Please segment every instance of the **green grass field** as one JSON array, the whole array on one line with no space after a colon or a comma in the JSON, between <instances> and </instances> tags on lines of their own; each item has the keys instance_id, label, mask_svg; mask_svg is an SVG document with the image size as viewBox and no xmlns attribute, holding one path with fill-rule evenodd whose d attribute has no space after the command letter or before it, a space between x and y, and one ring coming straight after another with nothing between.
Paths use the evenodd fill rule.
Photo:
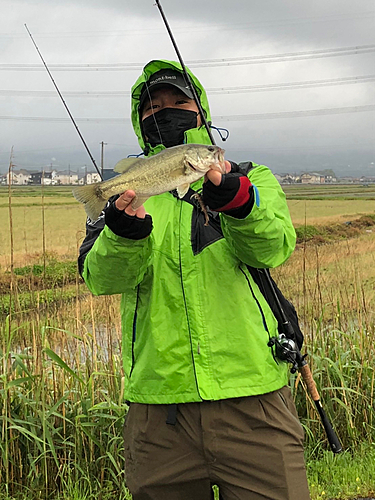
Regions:
<instances>
[{"instance_id":1,"label":"green grass field","mask_svg":"<svg viewBox=\"0 0 375 500\"><path fill-rule=\"evenodd\" d=\"M85 214L83 209L72 197L70 188L61 187L44 189L20 187L12 190L13 251L14 273L10 273L11 258L8 189L1 187L0 192L0 215L4 222L0 250L0 500L89 500L130 499L124 480L122 453L122 426L127 407L123 400L123 385L121 355L121 327L118 296L92 297L77 275L75 264L78 247L84 235ZM355 194L365 192L364 186L287 186L286 191L294 223L302 228L308 223L312 235L305 233L289 261L272 273L280 287L297 308L313 373L325 407L344 445L345 452L337 457L331 453L314 407L298 375L291 375L291 386L306 435L306 456L312 500L335 499L345 500L370 496L375 493L375 418L374 399L375 373L373 364L375 344L375 232L372 225L355 224L350 234L345 223L366 214L374 215L375 204L374 193L369 187L366 196Z\"/></svg>"},{"instance_id":2,"label":"green grass field","mask_svg":"<svg viewBox=\"0 0 375 500\"><path fill-rule=\"evenodd\" d=\"M355 198L371 199L375 200L375 183L369 184L341 184L333 183L331 184L300 184L284 185L282 186L289 199L298 198L313 197L317 199L335 198L344 199L357 199Z\"/></svg>"},{"instance_id":3,"label":"green grass field","mask_svg":"<svg viewBox=\"0 0 375 500\"><path fill-rule=\"evenodd\" d=\"M366 186L360 185L341 185L329 184L327 185L296 185L282 186L285 192L287 197L289 207L293 222L297 226L308 224L315 224L319 225L340 222L344 222L365 214L375 214L375 184Z\"/></svg>"},{"instance_id":4,"label":"green grass field","mask_svg":"<svg viewBox=\"0 0 375 500\"><path fill-rule=\"evenodd\" d=\"M12 219L14 231L14 243L13 252L16 265L25 265L38 258L43 249L43 238L46 251L60 257L73 259L81 242L84 237L86 216L83 207L73 198L70 187L47 187L43 189L39 187L20 187L12 189L11 205L12 209ZM7 187L0 187L0 216L6 229L0 241L0 269L9 267L10 261L9 201L8 191ZM43 217L44 219L44 232L43 229Z\"/></svg>"},{"instance_id":5,"label":"green grass field","mask_svg":"<svg viewBox=\"0 0 375 500\"><path fill-rule=\"evenodd\" d=\"M25 265L32 259L34 254L39 255L42 249L42 223L44 211L44 234L46 251L67 258L74 258L78 247L84 236L85 214L82 206L73 198L70 187L44 187L21 186L12 188L12 198L11 202L13 222L16 234L14 241L14 258L18 265ZM335 186L335 190L330 186L301 186L285 186L289 207L293 222L296 227L306 225L324 225L338 222L343 223L354 219L365 214L375 214L375 194L372 189L361 186ZM0 216L5 230L0 241L0 266L6 269L10 261L9 207L8 188L3 185L0 189ZM351 199L351 194L359 192L367 193L367 197ZM323 199L317 199L321 190L328 191ZM339 192L346 199L337 197Z\"/></svg>"}]
</instances>

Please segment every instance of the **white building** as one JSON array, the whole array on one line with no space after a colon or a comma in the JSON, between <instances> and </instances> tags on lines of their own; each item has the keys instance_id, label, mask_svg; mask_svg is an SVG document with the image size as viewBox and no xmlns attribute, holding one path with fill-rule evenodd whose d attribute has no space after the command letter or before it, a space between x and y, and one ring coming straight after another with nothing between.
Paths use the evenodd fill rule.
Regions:
<instances>
[{"instance_id":1,"label":"white building","mask_svg":"<svg viewBox=\"0 0 375 500\"><path fill-rule=\"evenodd\" d=\"M54 170L50 171L40 170L37 172L24 169L17 170L13 169L10 177L9 172L4 177L4 183L9 184L9 179L11 179L11 185L17 185L40 184L47 186L58 185L79 185L96 183L102 181L98 172L78 173L68 170L60 171Z\"/></svg>"},{"instance_id":2,"label":"white building","mask_svg":"<svg viewBox=\"0 0 375 500\"><path fill-rule=\"evenodd\" d=\"M303 173L301 176L301 180L302 184L321 184L325 183L325 176L318 173Z\"/></svg>"},{"instance_id":3,"label":"white building","mask_svg":"<svg viewBox=\"0 0 375 500\"><path fill-rule=\"evenodd\" d=\"M88 173L86 177L86 184L91 184L96 183L101 181L100 175L96 172L90 172L92 173Z\"/></svg>"},{"instance_id":4,"label":"white building","mask_svg":"<svg viewBox=\"0 0 375 500\"><path fill-rule=\"evenodd\" d=\"M45 172L45 170L42 174L41 180L40 181L42 185L44 185L49 186L54 184L53 179L53 172Z\"/></svg>"},{"instance_id":5,"label":"white building","mask_svg":"<svg viewBox=\"0 0 375 500\"><path fill-rule=\"evenodd\" d=\"M9 186L9 184L16 185L26 185L28 184L31 177L31 173L24 169L19 169L21 170L11 170L11 172L6 174L7 181L6 181Z\"/></svg>"},{"instance_id":6,"label":"white building","mask_svg":"<svg viewBox=\"0 0 375 500\"><path fill-rule=\"evenodd\" d=\"M63 185L78 184L78 174L69 170L66 170L62 171L54 171L54 180L56 185Z\"/></svg>"}]
</instances>

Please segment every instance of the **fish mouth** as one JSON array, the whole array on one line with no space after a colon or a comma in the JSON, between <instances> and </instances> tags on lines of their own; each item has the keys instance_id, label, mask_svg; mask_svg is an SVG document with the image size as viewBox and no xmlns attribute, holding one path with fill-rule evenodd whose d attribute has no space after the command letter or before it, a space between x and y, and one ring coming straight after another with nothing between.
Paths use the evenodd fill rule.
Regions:
<instances>
[{"instance_id":1,"label":"fish mouth","mask_svg":"<svg viewBox=\"0 0 375 500\"><path fill-rule=\"evenodd\" d=\"M197 167L196 169L195 167L192 163L188 161L189 162L187 162L189 166L193 171L197 171Z\"/></svg>"}]
</instances>

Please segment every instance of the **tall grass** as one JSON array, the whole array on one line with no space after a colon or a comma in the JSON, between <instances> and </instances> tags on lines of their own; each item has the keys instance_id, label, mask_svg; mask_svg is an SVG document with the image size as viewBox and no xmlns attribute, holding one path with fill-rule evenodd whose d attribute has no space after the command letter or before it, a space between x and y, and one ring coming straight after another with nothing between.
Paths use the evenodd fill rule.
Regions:
<instances>
[{"instance_id":1,"label":"tall grass","mask_svg":"<svg viewBox=\"0 0 375 500\"><path fill-rule=\"evenodd\" d=\"M50 494L55 495L57 490L65 490L68 479L78 483L87 480L103 491L111 486L126 497L123 474L122 444L121 431L127 407L123 400L123 385L121 359L117 341L113 339L113 329L103 331L102 345L94 343L93 335L74 318L76 325L70 320L71 331L61 329L61 315L47 318L36 315L27 322L15 324L9 329L9 316L5 321L0 331L3 342L1 357L3 372L0 378L2 439L0 445L0 484L6 484L11 495L21 488L33 491L33 498L48 498Z\"/></svg>"},{"instance_id":2,"label":"tall grass","mask_svg":"<svg viewBox=\"0 0 375 500\"><path fill-rule=\"evenodd\" d=\"M48 311L37 310L27 316L15 312L11 325L7 316L0 329L2 342L0 388L1 441L0 446L0 484L7 485L8 493L13 495L23 490L26 499L49 498L74 499L73 489L79 487L81 492L86 491L87 498L129 498L124 481L122 450L122 428L127 406L123 399L123 382L121 358L121 329L118 315L119 301L117 297L87 297ZM361 311L360 306L351 320L349 314L334 319L342 328L330 328L323 320L312 320L306 333L306 342L315 379L325 407L345 448L354 454L358 442L375 442L374 415L374 372L373 368L374 332L358 327L357 316ZM306 448L308 460L319 458L329 448L314 406L307 395L298 376L290 376L299 414L306 432ZM310 330L311 324L315 324L315 329Z\"/></svg>"},{"instance_id":3,"label":"tall grass","mask_svg":"<svg viewBox=\"0 0 375 500\"><path fill-rule=\"evenodd\" d=\"M374 376L373 364L375 344L375 293L374 289L375 275L375 239L373 233L364 233L359 238L317 246L305 246L296 252L287 264L273 273L281 287L296 306L305 335L305 348L309 354L309 359L313 374L326 409L332 420L346 448L354 447L358 442L371 442L375 441ZM295 390L295 396L300 416L305 425L308 447L311 453L319 450L316 446L321 441L326 442L313 406L304 391ZM296 389L301 383L299 376L291 380Z\"/></svg>"}]
</instances>

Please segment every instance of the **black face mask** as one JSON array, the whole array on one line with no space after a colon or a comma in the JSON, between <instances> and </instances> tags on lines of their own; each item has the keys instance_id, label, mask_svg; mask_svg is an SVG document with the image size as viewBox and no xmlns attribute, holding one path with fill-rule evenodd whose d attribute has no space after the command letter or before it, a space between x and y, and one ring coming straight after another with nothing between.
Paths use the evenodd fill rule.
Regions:
<instances>
[{"instance_id":1,"label":"black face mask","mask_svg":"<svg viewBox=\"0 0 375 500\"><path fill-rule=\"evenodd\" d=\"M198 113L190 110L173 108L165 108L152 115L151 115L143 120L142 125L144 135L147 137L147 142L153 147L159 144L163 144L166 148L178 145L183 144L185 131L192 129L197 127L197 117Z\"/></svg>"}]
</instances>

